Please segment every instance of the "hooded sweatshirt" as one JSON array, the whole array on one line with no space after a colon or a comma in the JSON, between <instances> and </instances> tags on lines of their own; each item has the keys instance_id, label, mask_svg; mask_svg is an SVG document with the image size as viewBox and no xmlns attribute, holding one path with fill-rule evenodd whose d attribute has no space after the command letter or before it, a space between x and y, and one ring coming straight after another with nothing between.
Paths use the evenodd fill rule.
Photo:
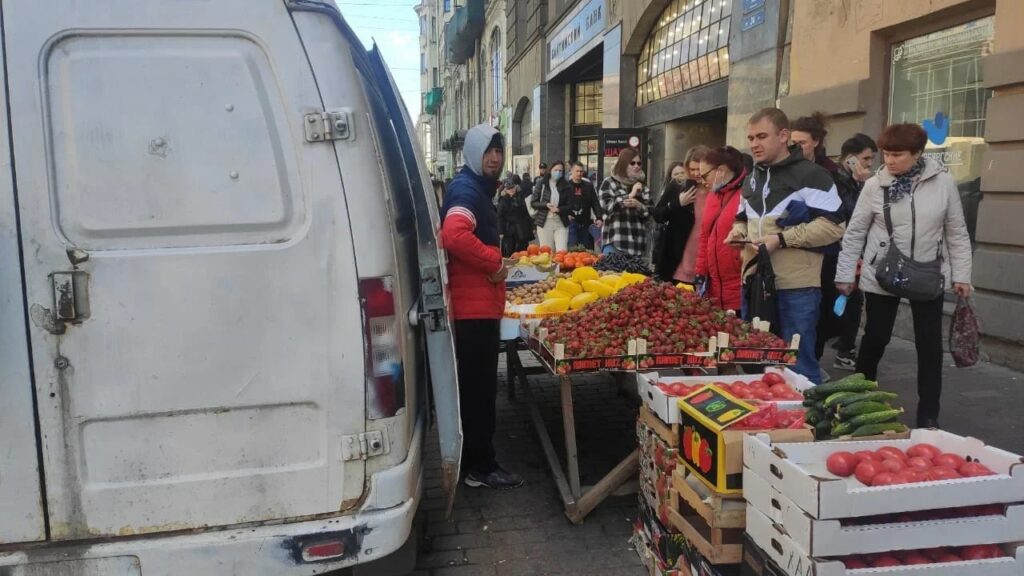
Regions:
<instances>
[{"instance_id":1,"label":"hooded sweatshirt","mask_svg":"<svg viewBox=\"0 0 1024 576\"><path fill-rule=\"evenodd\" d=\"M842 239L844 229L840 198L832 178L826 169L802 157L797 149L791 148L791 154L779 163L771 165L757 164L749 178L745 181L733 229L753 241L759 241L770 235L780 235L781 247L770 255L777 289L794 289L821 286L822 253L813 249L830 245ZM746 274L753 273L753 267L746 266L758 253L751 245L746 245L742 255ZM791 218L791 213L802 215Z\"/></svg>"},{"instance_id":2,"label":"hooded sweatshirt","mask_svg":"<svg viewBox=\"0 0 1024 576\"><path fill-rule=\"evenodd\" d=\"M442 211L441 242L448 254L448 270L454 316L457 320L501 319L504 310L505 294L505 282L492 283L488 277L502 268L497 213L491 199L498 180L484 176L482 167L484 154L490 147L502 147L502 138L496 129L481 123L469 130L466 136L463 151L466 164L449 185Z\"/></svg>"}]
</instances>

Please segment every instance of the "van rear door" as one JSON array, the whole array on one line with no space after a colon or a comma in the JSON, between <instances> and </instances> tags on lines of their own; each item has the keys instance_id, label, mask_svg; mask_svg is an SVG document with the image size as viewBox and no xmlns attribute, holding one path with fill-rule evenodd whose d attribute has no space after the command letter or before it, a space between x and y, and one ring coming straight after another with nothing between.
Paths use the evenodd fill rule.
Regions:
<instances>
[{"instance_id":1,"label":"van rear door","mask_svg":"<svg viewBox=\"0 0 1024 576\"><path fill-rule=\"evenodd\" d=\"M376 44L369 52L371 66L391 117L391 127L397 135L404 161L407 181L415 205L421 287L418 318L425 334L434 404L436 412L442 462L442 484L448 499L448 511L452 508L460 474L462 444L463 440L459 405L458 384L447 278L445 253L437 241L440 219L433 189L411 119L392 76Z\"/></svg>"},{"instance_id":2,"label":"van rear door","mask_svg":"<svg viewBox=\"0 0 1024 576\"><path fill-rule=\"evenodd\" d=\"M149 533L334 513L357 506L364 491L365 461L342 452L366 430L363 331L353 245L339 172L330 146L304 141L303 116L322 110L320 94L284 2L202 2L115 0L102 2L10 0L2 4L26 287L51 539L64 539Z\"/></svg>"}]
</instances>

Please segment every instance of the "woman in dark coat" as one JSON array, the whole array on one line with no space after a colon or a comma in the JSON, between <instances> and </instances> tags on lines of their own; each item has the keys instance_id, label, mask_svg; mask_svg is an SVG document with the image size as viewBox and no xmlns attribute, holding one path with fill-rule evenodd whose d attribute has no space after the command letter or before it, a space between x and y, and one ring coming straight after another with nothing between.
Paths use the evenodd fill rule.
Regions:
<instances>
[{"instance_id":1,"label":"woman in dark coat","mask_svg":"<svg viewBox=\"0 0 1024 576\"><path fill-rule=\"evenodd\" d=\"M686 164L677 161L669 167L665 187L653 212L653 217L656 223L663 225L656 243L653 257L656 277L662 280L677 282L684 279L674 277L686 248L689 237L695 225L694 203L696 198L696 183L688 177Z\"/></svg>"},{"instance_id":2,"label":"woman in dark coat","mask_svg":"<svg viewBox=\"0 0 1024 576\"><path fill-rule=\"evenodd\" d=\"M533 222L528 213L524 199L520 197L516 183L510 178L506 178L502 185L498 200L498 224L501 237L501 248L503 257L510 257L513 252L525 250L533 236L532 230Z\"/></svg>"}]
</instances>

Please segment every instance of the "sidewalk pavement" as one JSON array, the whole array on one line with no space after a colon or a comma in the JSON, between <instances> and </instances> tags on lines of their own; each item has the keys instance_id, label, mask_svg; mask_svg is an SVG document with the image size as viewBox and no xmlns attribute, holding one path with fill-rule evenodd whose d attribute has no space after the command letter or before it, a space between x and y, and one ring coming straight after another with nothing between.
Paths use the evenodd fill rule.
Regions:
<instances>
[{"instance_id":1,"label":"sidewalk pavement","mask_svg":"<svg viewBox=\"0 0 1024 576\"><path fill-rule=\"evenodd\" d=\"M436 436L431 433L426 441L427 468L424 501L426 524L425 550L420 553L414 576L523 576L546 575L596 576L639 576L645 573L628 541L636 511L636 495L612 496L593 511L579 527L568 522L521 394L516 401L507 401L505 372L501 372L499 388L496 448L502 465L525 476L527 484L519 490L500 492L460 487L451 522L444 519ZM943 410L939 422L951 432L978 437L985 442L1016 453L1024 453L1024 428L1019 410L1024 408L1024 374L989 364L957 370L947 354L944 375ZM610 375L577 376L574 391L582 485L591 485L633 449L637 400L622 394ZM911 425L916 404L916 359L912 342L893 339L880 366L879 377L883 388L900 393ZM557 378L549 376L530 376L531 387L557 450L564 459ZM821 364L836 379L847 373L832 367L832 351L828 350Z\"/></svg>"}]
</instances>

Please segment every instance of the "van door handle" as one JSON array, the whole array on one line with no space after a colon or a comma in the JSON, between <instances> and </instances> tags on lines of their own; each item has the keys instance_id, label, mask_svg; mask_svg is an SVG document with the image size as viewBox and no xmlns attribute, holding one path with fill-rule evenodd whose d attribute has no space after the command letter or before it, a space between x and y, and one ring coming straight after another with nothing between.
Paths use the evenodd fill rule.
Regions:
<instances>
[{"instance_id":1,"label":"van door handle","mask_svg":"<svg viewBox=\"0 0 1024 576\"><path fill-rule=\"evenodd\" d=\"M55 324L77 324L90 316L90 311L88 293L88 273L84 271L75 270L71 271L58 271L50 274L51 285L53 290L54 302L53 313Z\"/></svg>"}]
</instances>

